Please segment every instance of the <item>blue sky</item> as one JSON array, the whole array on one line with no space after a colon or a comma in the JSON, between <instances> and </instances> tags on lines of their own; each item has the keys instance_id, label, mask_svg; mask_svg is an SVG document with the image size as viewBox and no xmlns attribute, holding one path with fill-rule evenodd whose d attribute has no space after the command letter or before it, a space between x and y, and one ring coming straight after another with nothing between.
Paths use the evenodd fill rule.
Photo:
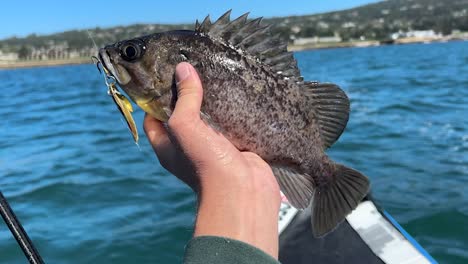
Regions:
<instances>
[{"instance_id":1,"label":"blue sky","mask_svg":"<svg viewBox=\"0 0 468 264\"><path fill-rule=\"evenodd\" d=\"M275 0L232 0L228 1L204 0L155 1L143 0L129 0L125 1L117 0L111 1L97 0L65 1L67 0L9 1L1 2L0 29L0 39L13 36L24 36L32 33L47 34L66 30L98 27L107 27L119 25L126 25L136 23L169 23L194 22L196 18L201 19L209 13L214 19L229 9L233 9L233 16L237 16L246 12L250 11L253 16L262 16L266 17L290 15L309 14L344 9L378 1L379 0L291 0L287 1Z\"/></svg>"}]
</instances>

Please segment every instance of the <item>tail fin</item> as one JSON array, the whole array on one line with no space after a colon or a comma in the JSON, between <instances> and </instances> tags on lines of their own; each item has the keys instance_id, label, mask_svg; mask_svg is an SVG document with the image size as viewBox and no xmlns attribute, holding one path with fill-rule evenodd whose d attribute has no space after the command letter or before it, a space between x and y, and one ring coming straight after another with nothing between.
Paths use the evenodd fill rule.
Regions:
<instances>
[{"instance_id":1,"label":"tail fin","mask_svg":"<svg viewBox=\"0 0 468 264\"><path fill-rule=\"evenodd\" d=\"M369 182L368 178L357 171L339 164L335 164L335 168L336 168L333 182L326 186L318 186L316 187L312 201L312 217L311 222L314 236L318 237L322 236L331 231L341 222L342 222L349 213L356 208L360 201L365 197L369 190Z\"/></svg>"}]
</instances>

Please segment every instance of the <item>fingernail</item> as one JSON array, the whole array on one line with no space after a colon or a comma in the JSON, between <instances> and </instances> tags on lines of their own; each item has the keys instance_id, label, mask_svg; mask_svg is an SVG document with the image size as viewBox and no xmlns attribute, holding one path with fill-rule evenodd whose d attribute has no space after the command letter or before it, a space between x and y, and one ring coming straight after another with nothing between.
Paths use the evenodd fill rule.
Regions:
<instances>
[{"instance_id":1,"label":"fingernail","mask_svg":"<svg viewBox=\"0 0 468 264\"><path fill-rule=\"evenodd\" d=\"M190 77L191 73L190 66L186 63L180 63L176 68L175 79L176 77L176 83L178 84L186 79L187 79Z\"/></svg>"}]
</instances>

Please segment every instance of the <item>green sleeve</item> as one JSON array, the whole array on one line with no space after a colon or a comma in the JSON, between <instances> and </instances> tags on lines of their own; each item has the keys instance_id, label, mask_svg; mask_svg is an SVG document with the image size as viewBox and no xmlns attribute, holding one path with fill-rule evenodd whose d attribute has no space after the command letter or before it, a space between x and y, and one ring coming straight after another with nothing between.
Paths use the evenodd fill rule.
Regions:
<instances>
[{"instance_id":1,"label":"green sleeve","mask_svg":"<svg viewBox=\"0 0 468 264\"><path fill-rule=\"evenodd\" d=\"M227 238L212 236L203 236L199 237L196 237L191 240L186 247L184 259L184 264L210 264L214 263L231 264L231 263L242 264L246 263L253 264L279 264L279 262L272 257L256 247L240 241Z\"/></svg>"}]
</instances>

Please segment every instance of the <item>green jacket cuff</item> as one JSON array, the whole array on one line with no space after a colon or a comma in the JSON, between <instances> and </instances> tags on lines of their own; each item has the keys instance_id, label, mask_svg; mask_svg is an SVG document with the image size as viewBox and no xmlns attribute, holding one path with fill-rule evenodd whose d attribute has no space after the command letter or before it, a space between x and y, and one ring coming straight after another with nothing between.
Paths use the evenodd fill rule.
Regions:
<instances>
[{"instance_id":1,"label":"green jacket cuff","mask_svg":"<svg viewBox=\"0 0 468 264\"><path fill-rule=\"evenodd\" d=\"M279 264L279 262L263 251L249 244L236 240L228 238L213 236L199 236L201 237L196 237L191 240L186 247L184 259L184 264L209 264L213 263L232 264L230 263L242 264L246 263L253 264Z\"/></svg>"}]
</instances>

